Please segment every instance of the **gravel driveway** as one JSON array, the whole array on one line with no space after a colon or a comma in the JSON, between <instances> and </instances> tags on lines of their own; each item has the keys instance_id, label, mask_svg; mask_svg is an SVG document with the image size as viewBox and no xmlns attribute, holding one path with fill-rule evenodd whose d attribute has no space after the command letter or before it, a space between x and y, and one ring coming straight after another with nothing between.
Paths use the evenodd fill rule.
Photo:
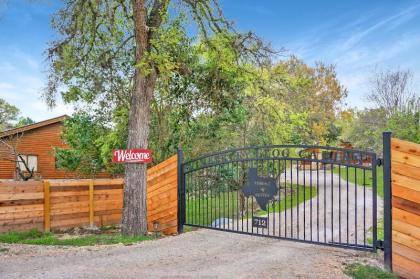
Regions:
<instances>
[{"instance_id":1,"label":"gravel driveway","mask_svg":"<svg viewBox=\"0 0 420 279\"><path fill-rule=\"evenodd\" d=\"M343 264L355 261L363 261L378 265L379 261L374 254L346 249L333 248L273 239L202 229L177 236L164 238L159 240L149 241L130 246L116 246L85 248L73 248L21 246L8 245L10 252L0 253L0 278L6 278L118 278L192 278L200 277L209 278L347 278L342 272Z\"/></svg>"},{"instance_id":2,"label":"gravel driveway","mask_svg":"<svg viewBox=\"0 0 420 279\"><path fill-rule=\"evenodd\" d=\"M229 225L221 223L220 227L228 228L234 230L305 240L310 240L328 243L348 243L354 245L369 245L368 240L372 238L372 233L371 228L373 224L373 201L371 188L353 184L341 178L336 174L332 174L329 170L325 171L313 172L300 170L298 177L296 169L294 169L291 176L287 176L286 181L289 183L304 185L313 187L313 192L318 194L313 198L297 206L280 213L269 213L268 229L252 229L252 219L236 220L232 220ZM377 213L378 219L382 219L383 211L383 202L381 198L377 196ZM285 178L280 176L280 183L283 185ZM290 170L286 171L289 175ZM280 193L283 198L282 193L280 189Z\"/></svg>"}]
</instances>

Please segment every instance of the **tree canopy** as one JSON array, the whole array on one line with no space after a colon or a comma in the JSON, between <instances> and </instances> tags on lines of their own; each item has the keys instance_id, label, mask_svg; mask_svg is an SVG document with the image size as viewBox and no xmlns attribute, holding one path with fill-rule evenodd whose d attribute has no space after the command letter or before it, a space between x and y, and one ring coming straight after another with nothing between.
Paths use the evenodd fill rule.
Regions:
<instances>
[{"instance_id":1,"label":"tree canopy","mask_svg":"<svg viewBox=\"0 0 420 279\"><path fill-rule=\"evenodd\" d=\"M6 102L4 99L0 98L0 132L2 131L13 127L13 121L16 121L19 114L19 109L16 107Z\"/></svg>"}]
</instances>

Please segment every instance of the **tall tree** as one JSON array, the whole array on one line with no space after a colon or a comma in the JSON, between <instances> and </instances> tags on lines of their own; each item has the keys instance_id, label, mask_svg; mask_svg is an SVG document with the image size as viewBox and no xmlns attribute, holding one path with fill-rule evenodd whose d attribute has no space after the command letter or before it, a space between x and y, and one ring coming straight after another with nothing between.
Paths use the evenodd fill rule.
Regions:
<instances>
[{"instance_id":1,"label":"tall tree","mask_svg":"<svg viewBox=\"0 0 420 279\"><path fill-rule=\"evenodd\" d=\"M391 117L399 113L406 113L411 112L415 113L420 111L420 95L410 87L413 76L409 70L397 70L393 71L389 70L375 73L370 82L371 88L368 99L374 103L377 107L385 110L387 116Z\"/></svg>"},{"instance_id":2,"label":"tall tree","mask_svg":"<svg viewBox=\"0 0 420 279\"><path fill-rule=\"evenodd\" d=\"M5 100L0 98L0 131L13 127L13 125L11 122L16 120L19 113L19 109L16 107L6 102Z\"/></svg>"},{"instance_id":3,"label":"tall tree","mask_svg":"<svg viewBox=\"0 0 420 279\"><path fill-rule=\"evenodd\" d=\"M185 17L194 20L198 27L200 43L203 47L217 50L220 44L230 49L229 57L237 63L262 63L272 54L271 49L263 44L261 40L252 33L242 34L236 31L231 23L224 17L217 0L184 0L180 1L160 0L103 0L66 0L62 8L53 19L53 26L60 33L60 38L52 43L48 51L51 68L48 85L44 93L47 104L54 105L57 91L63 85L69 89L62 93L65 101L78 102L105 118L109 117L114 110L122 106L128 106L128 148L148 148L150 116L156 85L175 74L188 74L189 69L185 67L185 61L188 57L180 56L179 51L187 41L185 29L181 28L179 19ZM123 212L122 233L130 235L147 234L146 189L146 166L142 164L127 164L125 170L124 206ZM198 92L198 99L224 104L223 91L211 90ZM217 88L223 80L217 75L221 72L216 70L213 83ZM211 38L218 37L217 44ZM181 93L178 98L185 98Z\"/></svg>"}]
</instances>

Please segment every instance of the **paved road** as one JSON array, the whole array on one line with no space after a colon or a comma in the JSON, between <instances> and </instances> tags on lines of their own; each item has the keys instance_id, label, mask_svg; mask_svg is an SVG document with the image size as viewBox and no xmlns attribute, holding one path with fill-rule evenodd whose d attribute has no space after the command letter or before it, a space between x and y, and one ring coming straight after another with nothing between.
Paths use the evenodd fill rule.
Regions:
<instances>
[{"instance_id":1,"label":"paved road","mask_svg":"<svg viewBox=\"0 0 420 279\"><path fill-rule=\"evenodd\" d=\"M371 262L378 265L378 261L373 254L346 249L333 248L267 238L202 229L177 236L164 238L159 240L145 242L131 246L115 246L104 248L75 248L65 249L54 247L8 246L11 252L5 253L0 253L0 277L9 279L18 278L102 278L195 278L199 277L210 278L347 278L342 272L343 264L355 261Z\"/></svg>"}]
</instances>

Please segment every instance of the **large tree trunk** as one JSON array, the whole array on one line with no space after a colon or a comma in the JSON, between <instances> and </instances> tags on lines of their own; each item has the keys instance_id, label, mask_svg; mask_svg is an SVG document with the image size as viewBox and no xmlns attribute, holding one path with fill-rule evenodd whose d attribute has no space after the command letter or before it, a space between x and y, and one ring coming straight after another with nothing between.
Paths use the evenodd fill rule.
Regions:
<instances>
[{"instance_id":1,"label":"large tree trunk","mask_svg":"<svg viewBox=\"0 0 420 279\"><path fill-rule=\"evenodd\" d=\"M127 164L125 170L124 205L122 223L122 233L126 235L143 235L147 234L146 174L147 168L146 164ZM137 68L135 73L133 94L131 98L129 120L129 129L127 146L129 149L136 148L147 148L148 144L150 109L150 104L153 97L153 92L156 80L156 72L153 70L146 75L141 69ZM146 12L143 0L133 0L133 11L135 26L136 52L136 61L139 62L148 48L148 35L146 23Z\"/></svg>"}]
</instances>

